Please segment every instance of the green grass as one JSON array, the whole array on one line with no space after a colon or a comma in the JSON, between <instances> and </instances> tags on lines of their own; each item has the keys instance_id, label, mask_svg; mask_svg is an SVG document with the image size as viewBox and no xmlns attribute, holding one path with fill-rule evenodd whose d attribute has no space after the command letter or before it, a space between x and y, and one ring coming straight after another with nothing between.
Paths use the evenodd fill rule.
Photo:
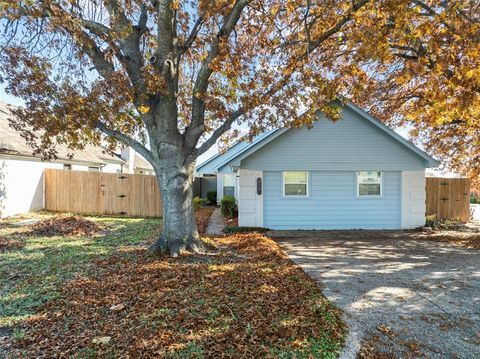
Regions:
<instances>
[{"instance_id":1,"label":"green grass","mask_svg":"<svg viewBox=\"0 0 480 359\"><path fill-rule=\"evenodd\" d=\"M35 314L38 307L44 303L59 297L62 283L70 279L85 275L95 269L92 264L92 259L109 255L122 246L139 244L158 233L160 219L92 217L84 217L107 226L107 234L88 238L82 237L41 237L27 235L28 228L15 226L11 223L18 219L9 219L0 222L0 236L4 238L19 241L24 244L23 248L15 248L0 252L0 328L13 326ZM42 213L33 215L38 218L49 218L52 214Z\"/></svg>"}]
</instances>

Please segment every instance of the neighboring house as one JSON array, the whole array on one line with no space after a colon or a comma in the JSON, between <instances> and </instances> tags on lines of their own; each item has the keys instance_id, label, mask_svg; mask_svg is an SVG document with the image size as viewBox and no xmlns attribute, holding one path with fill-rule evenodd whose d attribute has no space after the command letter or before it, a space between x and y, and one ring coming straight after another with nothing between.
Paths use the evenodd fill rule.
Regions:
<instances>
[{"instance_id":1,"label":"neighboring house","mask_svg":"<svg viewBox=\"0 0 480 359\"><path fill-rule=\"evenodd\" d=\"M275 229L386 229L415 228L425 224L425 168L438 167L440 163L369 114L353 104L346 104L342 110L342 119L334 123L321 115L311 129L306 127L278 129L259 136L251 143L243 142L238 143L225 153L218 155L198 166L196 170L198 175L218 174L219 199L232 189L237 199L239 212L239 226L259 226Z\"/></svg>"},{"instance_id":2,"label":"neighboring house","mask_svg":"<svg viewBox=\"0 0 480 359\"><path fill-rule=\"evenodd\" d=\"M218 153L200 164L196 168L196 177L202 179L202 183L209 181L209 187L213 190L216 186L217 196L217 202L220 203L221 199L226 195L231 195L237 198L238 186L238 175L233 171L231 167L225 165L229 160L254 144L269 136L273 131L258 135L252 142L240 141L231 146L225 153ZM206 197L205 196L202 192L202 197Z\"/></svg>"},{"instance_id":3,"label":"neighboring house","mask_svg":"<svg viewBox=\"0 0 480 359\"><path fill-rule=\"evenodd\" d=\"M132 147L127 147L121 151L121 158L125 161L124 172L127 173L134 174L155 175L154 169L149 162L145 160L145 158L137 153Z\"/></svg>"},{"instance_id":4,"label":"neighboring house","mask_svg":"<svg viewBox=\"0 0 480 359\"><path fill-rule=\"evenodd\" d=\"M7 119L10 117L8 105L0 102L0 218L34 210L44 209L44 194L43 171L47 168L118 173L122 172L123 160L116 156L106 153L101 147L87 146L83 151L72 151L63 146L57 146L58 158L50 161L44 161L39 157L32 155L32 150L18 132L11 128ZM68 155L73 153L73 159Z\"/></svg>"}]
</instances>

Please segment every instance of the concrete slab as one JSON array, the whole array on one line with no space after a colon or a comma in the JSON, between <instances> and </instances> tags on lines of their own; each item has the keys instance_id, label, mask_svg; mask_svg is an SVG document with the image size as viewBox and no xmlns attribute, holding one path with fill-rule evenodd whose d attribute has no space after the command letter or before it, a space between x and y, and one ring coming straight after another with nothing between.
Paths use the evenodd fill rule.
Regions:
<instances>
[{"instance_id":1,"label":"concrete slab","mask_svg":"<svg viewBox=\"0 0 480 359\"><path fill-rule=\"evenodd\" d=\"M24 219L16 222L12 222L12 225L17 226L19 227L32 225L40 221L40 219L37 219L33 218L31 219Z\"/></svg>"}]
</instances>

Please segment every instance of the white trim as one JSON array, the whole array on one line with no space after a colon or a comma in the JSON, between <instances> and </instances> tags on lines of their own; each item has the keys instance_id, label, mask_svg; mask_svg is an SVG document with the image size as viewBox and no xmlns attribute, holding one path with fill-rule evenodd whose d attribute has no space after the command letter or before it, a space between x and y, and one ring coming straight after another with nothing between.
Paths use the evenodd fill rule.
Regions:
<instances>
[{"instance_id":1,"label":"white trim","mask_svg":"<svg viewBox=\"0 0 480 359\"><path fill-rule=\"evenodd\" d=\"M305 198L309 197L309 185L310 175L309 171L303 170L294 170L290 171L282 171L282 194L284 198ZM289 172L304 172L307 174L306 183L306 194L304 195L286 195L285 192L285 174ZM294 183L287 183L290 184L296 184ZM297 183L300 184L304 184L302 183Z\"/></svg>"},{"instance_id":2,"label":"white trim","mask_svg":"<svg viewBox=\"0 0 480 359\"><path fill-rule=\"evenodd\" d=\"M355 179L356 187L356 197L359 198L378 198L383 197L384 176L384 172L383 171L373 170L363 170L359 171L355 172L356 181ZM380 184L380 194L378 195L360 195L359 190L359 186L360 184L358 180L360 171L361 172L379 172L380 174L380 182L374 182L369 184Z\"/></svg>"}]
</instances>

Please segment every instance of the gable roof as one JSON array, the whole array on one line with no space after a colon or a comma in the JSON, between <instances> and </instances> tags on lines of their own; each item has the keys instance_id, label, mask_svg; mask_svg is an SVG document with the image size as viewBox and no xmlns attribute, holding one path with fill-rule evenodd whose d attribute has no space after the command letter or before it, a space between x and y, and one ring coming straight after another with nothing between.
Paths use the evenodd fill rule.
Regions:
<instances>
[{"instance_id":1,"label":"gable roof","mask_svg":"<svg viewBox=\"0 0 480 359\"><path fill-rule=\"evenodd\" d=\"M288 128L281 128L261 135L256 138L250 143L245 144L240 147L238 142L223 154L218 154L197 167L197 173L215 173L219 171L227 165L236 166L240 165L241 160L249 156L264 146L272 140L290 129ZM372 124L395 140L403 145L425 160L429 167L438 167L440 162L397 133L381 121L370 114L353 103L349 102L344 105L361 116Z\"/></svg>"},{"instance_id":2,"label":"gable roof","mask_svg":"<svg viewBox=\"0 0 480 359\"><path fill-rule=\"evenodd\" d=\"M11 115L9 108L15 107L1 102L0 103L0 154L11 155L40 159L42 156L34 156L32 147L28 145L23 137L14 129L10 127L8 119ZM82 150L71 150L67 147L63 145L56 145L58 160L62 160L70 162L75 162L98 165L102 166L108 163L116 163L121 164L125 162L117 156L109 154L104 148L88 145ZM70 154L73 154L73 158L71 158Z\"/></svg>"},{"instance_id":3,"label":"gable roof","mask_svg":"<svg viewBox=\"0 0 480 359\"><path fill-rule=\"evenodd\" d=\"M217 154L208 159L204 162L197 166L195 170L197 174L210 174L218 172L220 168L238 156L246 152L250 149L270 138L280 131L285 131L285 129L278 129L266 132L255 137L251 142L243 141L238 141L227 150L226 152Z\"/></svg>"}]
</instances>

